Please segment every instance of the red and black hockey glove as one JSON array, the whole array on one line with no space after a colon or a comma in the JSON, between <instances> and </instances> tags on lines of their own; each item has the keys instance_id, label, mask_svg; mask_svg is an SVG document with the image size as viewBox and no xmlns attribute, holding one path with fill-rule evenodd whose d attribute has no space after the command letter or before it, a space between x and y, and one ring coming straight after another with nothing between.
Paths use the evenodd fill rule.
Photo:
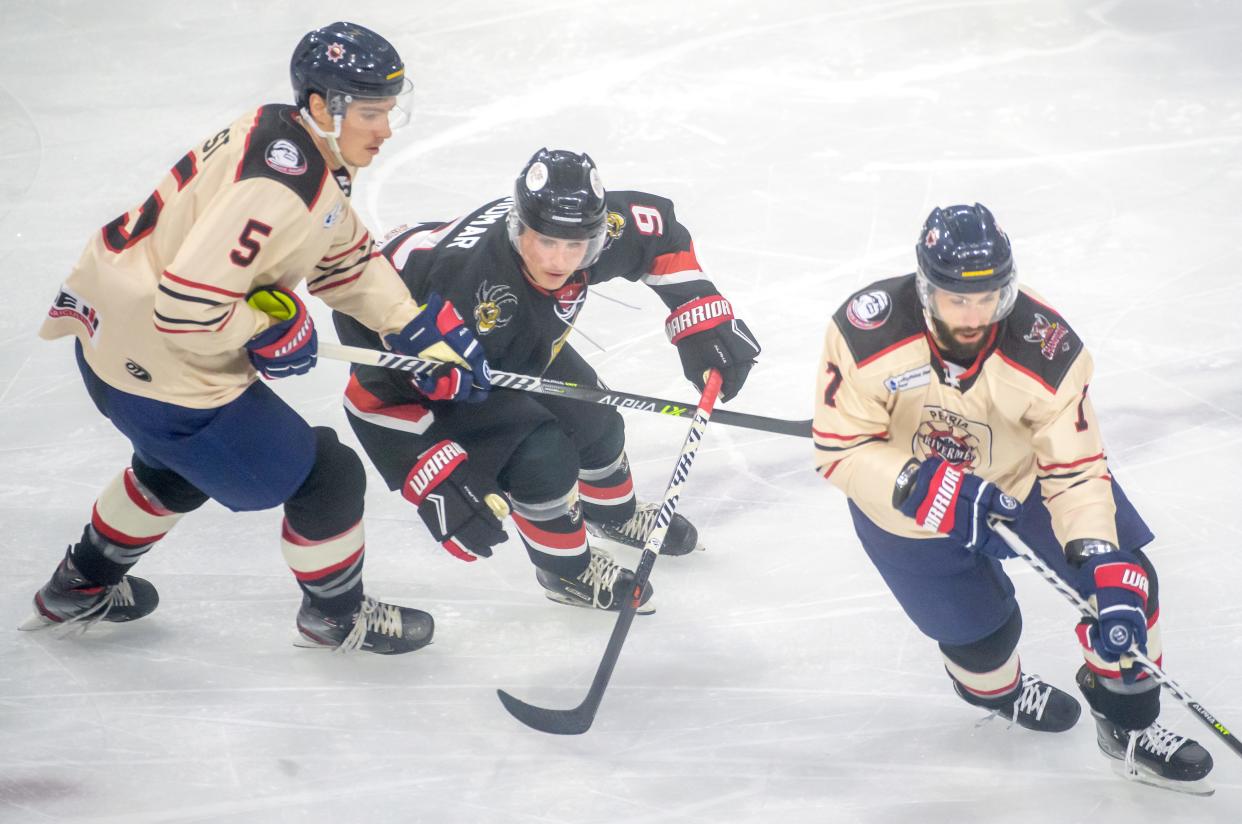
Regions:
<instances>
[{"instance_id":1,"label":"red and black hockey glove","mask_svg":"<svg viewBox=\"0 0 1242 824\"><path fill-rule=\"evenodd\" d=\"M728 401L739 392L762 349L744 322L734 317L731 304L719 294L697 298L681 305L668 316L665 323L666 333L670 341L676 345L686 378L702 393L705 383L705 373L712 369L720 370L722 377L721 400Z\"/></svg>"},{"instance_id":2,"label":"red and black hockey glove","mask_svg":"<svg viewBox=\"0 0 1242 824\"><path fill-rule=\"evenodd\" d=\"M1093 539L1076 539L1066 546L1066 556L1071 566L1078 569L1077 587L1085 598L1095 597L1098 620L1085 620L1078 625L1079 640L1085 648L1092 650L1104 661L1117 662L1136 644L1145 655L1147 639L1147 619L1146 610L1149 591L1149 576L1137 557L1131 553L1120 550L1110 542ZM1132 667L1123 667L1123 675L1130 681L1137 674Z\"/></svg>"},{"instance_id":3,"label":"red and black hockey glove","mask_svg":"<svg viewBox=\"0 0 1242 824\"><path fill-rule=\"evenodd\" d=\"M246 297L248 305L276 319L277 323L250 339L245 345L249 359L256 370L269 380L307 373L317 363L317 335L312 318L303 303L293 292L274 286L257 288Z\"/></svg>"},{"instance_id":4,"label":"red and black hockey glove","mask_svg":"<svg viewBox=\"0 0 1242 824\"><path fill-rule=\"evenodd\" d=\"M384 342L391 350L402 354L446 363L445 367L411 380L417 389L430 399L475 402L485 399L491 388L489 369L483 349L451 303L442 299L439 295L431 294L419 313L400 331L384 336Z\"/></svg>"},{"instance_id":5,"label":"red and black hockey glove","mask_svg":"<svg viewBox=\"0 0 1242 824\"><path fill-rule=\"evenodd\" d=\"M492 555L492 547L508 539L500 521L509 513L507 505L498 493L484 493L484 487L467 470L467 453L454 441L442 440L422 453L408 475L401 491L403 496L416 505L420 516L435 539L451 554L467 562Z\"/></svg>"},{"instance_id":6,"label":"red and black hockey glove","mask_svg":"<svg viewBox=\"0 0 1242 824\"><path fill-rule=\"evenodd\" d=\"M893 496L893 505L920 525L960 541L965 549L979 552L1000 559L1017 556L989 526L988 519L994 517L1009 521L1016 519L1021 511L1020 502L1002 492L993 484L949 464L936 455L919 464L912 460L898 477Z\"/></svg>"}]
</instances>

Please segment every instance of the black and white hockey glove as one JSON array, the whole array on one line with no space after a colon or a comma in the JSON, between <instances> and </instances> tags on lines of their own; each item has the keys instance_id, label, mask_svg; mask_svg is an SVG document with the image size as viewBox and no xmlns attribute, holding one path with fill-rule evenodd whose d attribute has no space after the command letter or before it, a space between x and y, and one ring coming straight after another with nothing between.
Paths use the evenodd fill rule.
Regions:
<instances>
[{"instance_id":1,"label":"black and white hockey glove","mask_svg":"<svg viewBox=\"0 0 1242 824\"><path fill-rule=\"evenodd\" d=\"M681 305L668 316L665 325L669 340L677 346L685 376L701 393L704 389L706 372L711 369L719 370L722 375L721 400L728 401L740 391L762 348L743 321L734 317L731 304L719 294L697 298Z\"/></svg>"},{"instance_id":2,"label":"black and white hockey glove","mask_svg":"<svg viewBox=\"0 0 1242 824\"><path fill-rule=\"evenodd\" d=\"M508 515L508 506L499 494L486 492L484 486L471 476L467 468L467 453L457 442L443 439L422 453L408 475L401 491L402 495L417 506L420 516L435 539L452 555L468 562L492 555L492 547L507 540L507 535L501 525L501 519Z\"/></svg>"}]
</instances>

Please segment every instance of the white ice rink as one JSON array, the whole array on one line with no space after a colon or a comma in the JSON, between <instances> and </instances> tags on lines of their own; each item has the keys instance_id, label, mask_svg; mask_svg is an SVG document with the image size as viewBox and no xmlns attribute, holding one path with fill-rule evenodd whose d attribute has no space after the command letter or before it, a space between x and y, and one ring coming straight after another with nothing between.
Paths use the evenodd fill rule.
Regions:
<instances>
[{"instance_id":1,"label":"white ice rink","mask_svg":"<svg viewBox=\"0 0 1242 824\"><path fill-rule=\"evenodd\" d=\"M0 0L0 658L0 821L17 823L317 822L797 824L816 822L1234 822L1242 820L1242 762L1166 695L1163 722L1202 741L1216 757L1214 798L1179 796L1122 781L1098 752L1089 719L1059 737L1006 728L953 696L935 645L912 628L857 545L841 494L813 474L811 441L711 425L680 510L697 523L710 551L655 565L657 614L636 620L593 730L578 738L547 737L518 725L494 697L498 686L538 703L570 707L585 695L614 618L547 602L515 536L490 561L465 566L431 543L413 509L369 474L367 585L371 594L433 612L436 644L407 657L341 657L291 646L299 592L279 553L279 511L235 515L212 503L184 521L138 568L163 597L151 618L69 639L16 632L34 593L80 530L97 493L128 459L127 444L91 406L66 341L40 342L34 330L91 232L141 201L185 150L256 104L289 100L287 57L304 31L345 16L381 31L399 46L417 87L415 119L361 176L354 201L372 228L453 216L506 192L525 159L541 144L590 151L609 185L670 195L707 269L765 346L761 362L732 409L786 418L809 418L821 338L832 310L857 286L912 270L916 232L932 205L984 201L1012 235L1021 275L1074 322L1098 363L1091 389L1118 477L1156 532L1168 670L1224 721L1242 729L1242 354L1238 265L1242 192L1242 7L1232 0L876 0L872 2L319 2L71 2ZM573 341L615 388L689 400L658 300L646 288L619 283L597 290ZM1073 609L1019 561L1009 562L1024 612L1023 666L1074 693ZM643 497L659 497L686 429L684 420L628 414L629 450ZM274 385L307 418L352 438L339 405L345 365L325 361L309 376ZM328 312L314 308L329 339Z\"/></svg>"}]
</instances>

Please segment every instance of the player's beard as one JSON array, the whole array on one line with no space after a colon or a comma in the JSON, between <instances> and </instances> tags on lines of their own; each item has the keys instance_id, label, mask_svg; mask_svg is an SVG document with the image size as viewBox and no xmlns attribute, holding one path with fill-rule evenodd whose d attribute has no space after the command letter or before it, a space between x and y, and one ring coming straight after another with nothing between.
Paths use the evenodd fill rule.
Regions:
<instances>
[{"instance_id":1,"label":"player's beard","mask_svg":"<svg viewBox=\"0 0 1242 824\"><path fill-rule=\"evenodd\" d=\"M931 319L935 338L942 352L947 359L958 362L968 363L974 360L986 344L989 338L989 330L991 325L980 327L950 327L934 315ZM979 330L980 334L976 340L968 342L958 340L957 334Z\"/></svg>"}]
</instances>

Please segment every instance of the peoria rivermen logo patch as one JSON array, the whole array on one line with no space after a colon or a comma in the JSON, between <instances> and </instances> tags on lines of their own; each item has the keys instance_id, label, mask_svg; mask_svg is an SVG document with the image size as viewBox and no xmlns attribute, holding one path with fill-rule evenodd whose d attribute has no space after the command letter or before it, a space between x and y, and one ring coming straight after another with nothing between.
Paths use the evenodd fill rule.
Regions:
<instances>
[{"instance_id":1,"label":"peoria rivermen logo patch","mask_svg":"<svg viewBox=\"0 0 1242 824\"><path fill-rule=\"evenodd\" d=\"M863 330L870 330L878 328L886 322L891 313L892 303L890 296L885 291L877 290L860 294L850 301L846 311L847 318L852 325Z\"/></svg>"}]
</instances>

